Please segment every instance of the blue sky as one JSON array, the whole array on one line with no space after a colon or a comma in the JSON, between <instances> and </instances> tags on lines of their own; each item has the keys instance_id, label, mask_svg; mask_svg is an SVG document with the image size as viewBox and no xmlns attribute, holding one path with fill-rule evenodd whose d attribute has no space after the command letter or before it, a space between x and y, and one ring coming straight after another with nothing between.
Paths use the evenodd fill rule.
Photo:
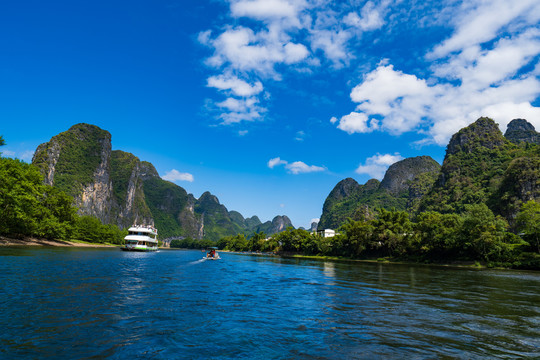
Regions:
<instances>
[{"instance_id":1,"label":"blue sky","mask_svg":"<svg viewBox=\"0 0 540 360\"><path fill-rule=\"evenodd\" d=\"M338 181L350 176L362 183L373 177L381 179L386 168L395 161L412 156L429 155L441 163L450 135L483 115L493 117L504 131L508 122L521 116L540 129L540 3L536 0L404 1L248 0L120 1L19 1L3 4L0 16L0 132L6 141L2 154L30 161L35 147L80 121L97 125L111 132L113 149L124 150L154 164L162 177L173 181L198 197L205 191L213 192L228 209L240 211L245 217L258 215L264 222L281 213L289 216L295 226L308 227L311 220L320 216L325 198Z\"/></svg>"}]
</instances>

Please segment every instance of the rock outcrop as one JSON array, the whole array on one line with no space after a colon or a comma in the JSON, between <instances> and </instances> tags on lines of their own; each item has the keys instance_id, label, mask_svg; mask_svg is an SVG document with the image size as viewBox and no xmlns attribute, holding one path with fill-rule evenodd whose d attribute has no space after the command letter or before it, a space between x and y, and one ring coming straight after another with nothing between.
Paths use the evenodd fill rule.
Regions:
<instances>
[{"instance_id":1,"label":"rock outcrop","mask_svg":"<svg viewBox=\"0 0 540 360\"><path fill-rule=\"evenodd\" d=\"M521 142L540 145L540 134L535 130L534 126L524 119L513 119L508 125L504 137L513 143L518 144Z\"/></svg>"},{"instance_id":2,"label":"rock outcrop","mask_svg":"<svg viewBox=\"0 0 540 360\"><path fill-rule=\"evenodd\" d=\"M293 226L290 219L284 215L278 215L271 220L273 221L268 221L259 225L252 229L253 231L258 233L262 232L268 235L272 235L284 231L288 228Z\"/></svg>"},{"instance_id":3,"label":"rock outcrop","mask_svg":"<svg viewBox=\"0 0 540 360\"><path fill-rule=\"evenodd\" d=\"M438 173L441 167L435 160L428 156L421 156L417 157L409 158L397 162L390 166L386 172L384 177L380 185L380 189L383 189L393 194L398 194L405 191L409 191L414 180L422 174L429 173Z\"/></svg>"},{"instance_id":4,"label":"rock outcrop","mask_svg":"<svg viewBox=\"0 0 540 360\"><path fill-rule=\"evenodd\" d=\"M481 117L474 123L462 129L453 135L447 147L446 153L446 157L459 152L464 152L469 153L474 151L480 147L488 149L494 149L503 146L506 142L497 124L492 119L485 117Z\"/></svg>"}]
</instances>

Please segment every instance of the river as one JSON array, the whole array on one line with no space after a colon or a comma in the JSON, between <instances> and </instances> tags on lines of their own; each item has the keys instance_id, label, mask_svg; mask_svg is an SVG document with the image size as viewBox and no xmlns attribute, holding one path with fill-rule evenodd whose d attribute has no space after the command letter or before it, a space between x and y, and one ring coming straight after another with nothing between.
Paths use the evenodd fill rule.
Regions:
<instances>
[{"instance_id":1,"label":"river","mask_svg":"<svg viewBox=\"0 0 540 360\"><path fill-rule=\"evenodd\" d=\"M153 253L122 252L118 249L0 247L0 359L86 359L90 358L129 359L329 359L540 358L540 272L460 269L415 265L404 265L295 259L223 253L220 261L203 261L201 251L166 250Z\"/></svg>"}]
</instances>

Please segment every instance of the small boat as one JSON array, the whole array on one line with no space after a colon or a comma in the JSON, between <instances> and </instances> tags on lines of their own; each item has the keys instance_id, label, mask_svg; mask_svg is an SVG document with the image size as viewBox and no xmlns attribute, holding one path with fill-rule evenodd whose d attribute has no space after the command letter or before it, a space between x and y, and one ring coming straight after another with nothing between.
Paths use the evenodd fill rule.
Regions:
<instances>
[{"instance_id":1,"label":"small boat","mask_svg":"<svg viewBox=\"0 0 540 360\"><path fill-rule=\"evenodd\" d=\"M134 225L128 229L128 235L124 238L125 244L121 249L125 251L158 251L157 229L152 226Z\"/></svg>"},{"instance_id":2,"label":"small boat","mask_svg":"<svg viewBox=\"0 0 540 360\"><path fill-rule=\"evenodd\" d=\"M219 249L216 247L210 247L208 252L207 252L205 257L203 257L203 259L210 260L219 260L220 258L220 257L216 250Z\"/></svg>"}]
</instances>

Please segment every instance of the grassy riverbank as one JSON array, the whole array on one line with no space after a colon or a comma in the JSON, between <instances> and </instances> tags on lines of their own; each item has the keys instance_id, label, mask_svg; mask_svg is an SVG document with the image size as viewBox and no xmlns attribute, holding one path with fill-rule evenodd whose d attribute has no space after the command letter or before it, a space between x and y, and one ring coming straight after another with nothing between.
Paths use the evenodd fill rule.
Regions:
<instances>
[{"instance_id":1,"label":"grassy riverbank","mask_svg":"<svg viewBox=\"0 0 540 360\"><path fill-rule=\"evenodd\" d=\"M22 239L17 239L4 237L0 237L0 246L47 246L70 247L118 247L118 245L107 243L95 243L87 242L79 240L54 240L42 239L30 237L26 237Z\"/></svg>"}]
</instances>

